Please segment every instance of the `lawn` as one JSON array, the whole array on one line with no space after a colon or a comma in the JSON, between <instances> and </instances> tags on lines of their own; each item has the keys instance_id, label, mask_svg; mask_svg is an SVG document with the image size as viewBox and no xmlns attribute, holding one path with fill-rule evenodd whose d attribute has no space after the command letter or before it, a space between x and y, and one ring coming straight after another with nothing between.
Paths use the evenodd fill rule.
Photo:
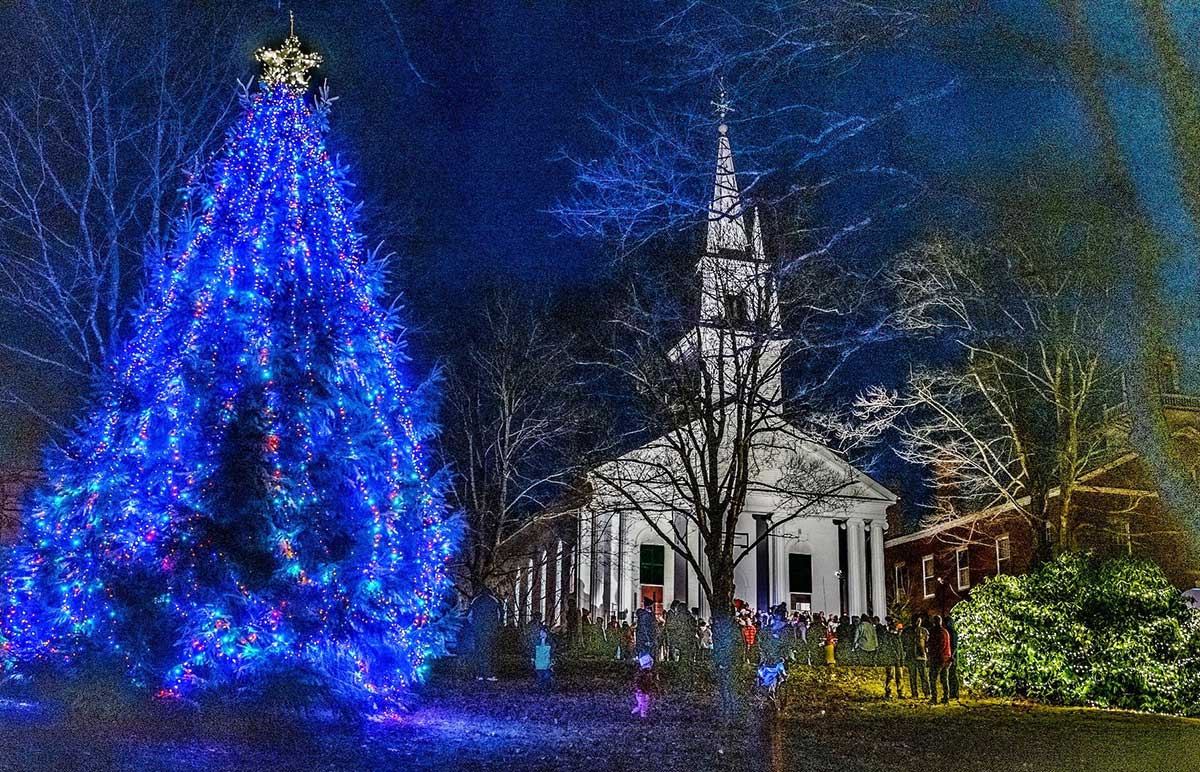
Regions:
<instances>
[{"instance_id":1,"label":"lawn","mask_svg":"<svg viewBox=\"0 0 1200 772\"><path fill-rule=\"evenodd\" d=\"M602 676L573 674L552 694L538 694L528 680L514 679L488 684L442 676L431 684L412 713L359 727L282 722L251 714L196 717L185 713L112 707L112 697L104 694L74 710L15 700L0 701L0 770L178 771L317 770L336 772L387 770L650 770L657 772L724 770L837 770L841 772L909 769L1163 771L1194 769L1200 756L1200 721L1085 709L1061 709L984 700L934 707L919 703L882 700L882 690L869 671L845 671L832 678L822 671L798 671L784 712L778 716L751 708L735 726L722 727L709 701L675 688L665 698L650 721L643 724L628 715L630 701L622 678L611 671Z\"/></svg>"}]
</instances>

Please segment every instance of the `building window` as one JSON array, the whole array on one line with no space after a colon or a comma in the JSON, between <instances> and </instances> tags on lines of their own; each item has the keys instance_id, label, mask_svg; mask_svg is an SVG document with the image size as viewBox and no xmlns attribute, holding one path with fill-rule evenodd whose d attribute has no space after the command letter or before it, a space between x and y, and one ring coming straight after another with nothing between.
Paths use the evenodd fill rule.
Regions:
<instances>
[{"instance_id":1,"label":"building window","mask_svg":"<svg viewBox=\"0 0 1200 772\"><path fill-rule=\"evenodd\" d=\"M811 610L813 581L812 576L812 555L792 553L788 556L789 582L789 609L794 610L807 611Z\"/></svg>"},{"instance_id":2,"label":"building window","mask_svg":"<svg viewBox=\"0 0 1200 772\"><path fill-rule=\"evenodd\" d=\"M893 566L894 592L894 597L897 599L908 595L907 582L907 567L905 563L898 563Z\"/></svg>"},{"instance_id":3,"label":"building window","mask_svg":"<svg viewBox=\"0 0 1200 772\"><path fill-rule=\"evenodd\" d=\"M967 547L962 547L957 549L955 554L956 558L957 589L961 590L969 589L970 583L969 552Z\"/></svg>"},{"instance_id":4,"label":"building window","mask_svg":"<svg viewBox=\"0 0 1200 772\"><path fill-rule=\"evenodd\" d=\"M1008 572L1011 561L1011 542L1008 534L1003 534L996 538L995 546L996 554L996 569L997 575Z\"/></svg>"},{"instance_id":5,"label":"building window","mask_svg":"<svg viewBox=\"0 0 1200 772\"><path fill-rule=\"evenodd\" d=\"M738 325L743 324L747 321L748 313L748 308L745 295L741 293L729 293L724 296L723 301L724 320L732 325Z\"/></svg>"},{"instance_id":6,"label":"building window","mask_svg":"<svg viewBox=\"0 0 1200 772\"><path fill-rule=\"evenodd\" d=\"M922 558L922 585L924 598L932 598L935 594L934 559L934 555L928 555Z\"/></svg>"},{"instance_id":7,"label":"building window","mask_svg":"<svg viewBox=\"0 0 1200 772\"><path fill-rule=\"evenodd\" d=\"M665 558L665 546L657 544L640 544L639 568L640 599L650 598L654 604L655 614L662 614L662 605L664 596Z\"/></svg>"},{"instance_id":8,"label":"building window","mask_svg":"<svg viewBox=\"0 0 1200 772\"><path fill-rule=\"evenodd\" d=\"M733 536L733 546L736 547L745 548L749 546L749 532L735 532Z\"/></svg>"}]
</instances>

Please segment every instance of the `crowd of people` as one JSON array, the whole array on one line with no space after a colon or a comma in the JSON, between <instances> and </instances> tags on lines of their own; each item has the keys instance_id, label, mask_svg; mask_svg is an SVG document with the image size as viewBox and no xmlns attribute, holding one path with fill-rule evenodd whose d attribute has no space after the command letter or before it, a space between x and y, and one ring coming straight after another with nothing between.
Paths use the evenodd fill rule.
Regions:
<instances>
[{"instance_id":1,"label":"crowd of people","mask_svg":"<svg viewBox=\"0 0 1200 772\"><path fill-rule=\"evenodd\" d=\"M737 600L731 638L732 656L759 671L761 685L764 671L772 689L787 667L798 665L835 667L841 664L881 668L885 697L920 699L944 703L958 698L957 635L951 616L917 614L908 624L891 617L836 615L787 610L784 605L757 611ZM714 633L711 621L702 617L700 610L676 600L661 612L649 597L631 618L624 615L594 616L587 610L570 610L561 624L552 630L535 617L517 631L517 641L524 641L539 682L549 686L557 648L575 655L636 662L637 681L643 685L657 683L656 664L665 662L706 667L713 663ZM493 680L491 648L500 624L499 605L493 597L473 602L469 618L479 662L476 678ZM647 710L652 695L639 687L636 714Z\"/></svg>"}]
</instances>

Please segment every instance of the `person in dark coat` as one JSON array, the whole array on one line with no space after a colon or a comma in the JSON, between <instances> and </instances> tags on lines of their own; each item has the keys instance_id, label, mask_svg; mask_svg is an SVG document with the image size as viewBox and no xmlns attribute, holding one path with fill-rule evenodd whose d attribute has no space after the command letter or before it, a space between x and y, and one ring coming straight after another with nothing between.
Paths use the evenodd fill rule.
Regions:
<instances>
[{"instance_id":1,"label":"person in dark coat","mask_svg":"<svg viewBox=\"0 0 1200 772\"><path fill-rule=\"evenodd\" d=\"M903 699L902 677L904 660L904 647L901 637L904 626L888 616L881 639L880 654L885 670L885 698L890 698L892 683L894 680L897 698Z\"/></svg>"},{"instance_id":2,"label":"person in dark coat","mask_svg":"<svg viewBox=\"0 0 1200 772\"><path fill-rule=\"evenodd\" d=\"M958 642L957 632L952 615L947 613L944 624L951 643L952 654L947 673L948 689L949 698L955 700L959 699L959 676L957 670Z\"/></svg>"},{"instance_id":3,"label":"person in dark coat","mask_svg":"<svg viewBox=\"0 0 1200 772\"><path fill-rule=\"evenodd\" d=\"M666 649L666 658L670 661L679 661L684 655L684 646L687 633L687 627L685 619L687 612L682 602L677 600L672 602L666 613L664 627Z\"/></svg>"},{"instance_id":4,"label":"person in dark coat","mask_svg":"<svg viewBox=\"0 0 1200 772\"><path fill-rule=\"evenodd\" d=\"M658 652L658 638L657 621L654 611L654 601L649 597L644 597L643 606L637 611L636 618L635 651L637 655L648 654L654 657Z\"/></svg>"},{"instance_id":5,"label":"person in dark coat","mask_svg":"<svg viewBox=\"0 0 1200 772\"><path fill-rule=\"evenodd\" d=\"M905 648L909 673L910 687L910 696L915 700L920 694L928 699L929 693L928 668L927 669L928 653L929 629L925 626L923 616L918 615L914 620L913 625L906 629L902 635L905 639Z\"/></svg>"},{"instance_id":6,"label":"person in dark coat","mask_svg":"<svg viewBox=\"0 0 1200 772\"><path fill-rule=\"evenodd\" d=\"M936 615L931 619L931 628L928 646L930 693L930 702L935 705L938 701L938 684L942 687L942 703L947 704L949 700L949 685L948 681L949 669L953 656L953 652L950 635L944 626L940 616Z\"/></svg>"},{"instance_id":7,"label":"person in dark coat","mask_svg":"<svg viewBox=\"0 0 1200 772\"><path fill-rule=\"evenodd\" d=\"M490 589L485 587L472 601L468 614L468 621L474 644L476 672L476 680L497 681L494 672L494 652L496 635L500 620L500 603Z\"/></svg>"}]
</instances>

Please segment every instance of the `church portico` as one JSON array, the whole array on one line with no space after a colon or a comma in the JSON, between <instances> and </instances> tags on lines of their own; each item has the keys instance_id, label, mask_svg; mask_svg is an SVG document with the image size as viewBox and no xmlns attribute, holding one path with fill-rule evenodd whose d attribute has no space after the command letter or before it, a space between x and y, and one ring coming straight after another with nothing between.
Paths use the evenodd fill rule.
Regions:
<instances>
[{"instance_id":1,"label":"church portico","mask_svg":"<svg viewBox=\"0 0 1200 772\"><path fill-rule=\"evenodd\" d=\"M758 540L753 529L771 526L769 513L744 513L735 536L735 556L753 545L735 568L736 596L761 609L783 603L791 610L832 613L886 615L886 601L880 598L885 586L879 550L883 543L885 507L874 507L876 511L849 518L819 517L796 518ZM647 596L665 606L677 600L708 615L699 574L650 524L629 516L623 533L619 526L623 512L581 518L580 581L577 591L580 606L601 617L629 618ZM605 524L604 538L599 541L601 552L587 555L588 528L597 521ZM693 529L687 535L690 555L699 555L699 540ZM847 549L839 551L839 541L844 541Z\"/></svg>"}]
</instances>

